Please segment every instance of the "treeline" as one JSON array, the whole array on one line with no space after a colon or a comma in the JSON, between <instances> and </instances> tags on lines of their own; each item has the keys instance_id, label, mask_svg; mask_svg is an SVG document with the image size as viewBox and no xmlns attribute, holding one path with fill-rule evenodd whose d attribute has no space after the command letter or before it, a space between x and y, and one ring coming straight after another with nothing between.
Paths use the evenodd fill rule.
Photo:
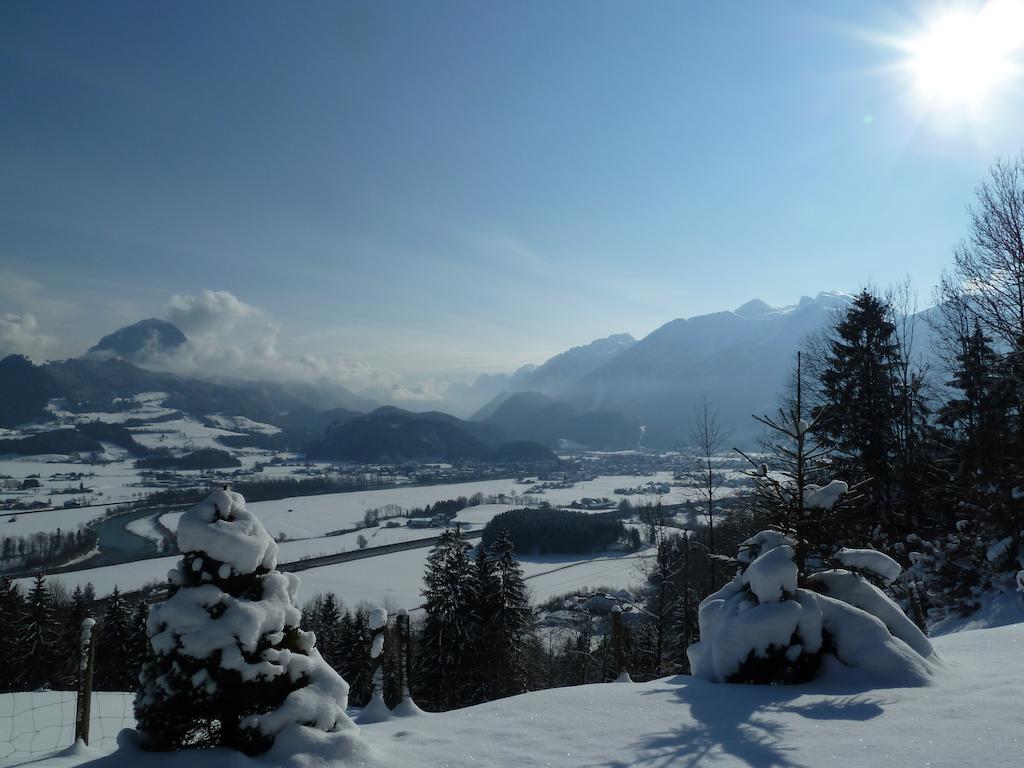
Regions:
<instances>
[{"instance_id":1,"label":"treeline","mask_svg":"<svg viewBox=\"0 0 1024 768\"><path fill-rule=\"evenodd\" d=\"M390 504L367 509L364 514L364 527L376 527L382 520L397 518L428 517L441 516L449 520L455 517L459 511L471 506L476 506L485 502L485 496L479 492L469 497L461 496L454 499L442 500L425 506L406 509L396 504Z\"/></svg>"},{"instance_id":2,"label":"treeline","mask_svg":"<svg viewBox=\"0 0 1024 768\"><path fill-rule=\"evenodd\" d=\"M46 689L62 690L73 689L78 680L82 624L83 620L92 615L96 598L92 586L78 587L69 596L63 589L50 587L43 576L37 576L31 588L25 592L8 579L0 580L0 624L4 629L0 636L0 692ZM137 689L137 679L146 648L145 622L148 608L144 602L131 607L115 589L96 616L98 637L96 645L94 689L110 691L130 691Z\"/></svg>"},{"instance_id":3,"label":"treeline","mask_svg":"<svg viewBox=\"0 0 1024 768\"><path fill-rule=\"evenodd\" d=\"M27 437L0 440L0 453L12 453L22 455L64 454L83 453L98 453L104 451L101 442L108 442L123 448L136 456L149 456L153 451L137 442L130 431L122 425L93 421L66 428L62 428L34 434Z\"/></svg>"},{"instance_id":4,"label":"treeline","mask_svg":"<svg viewBox=\"0 0 1024 768\"><path fill-rule=\"evenodd\" d=\"M74 531L37 532L29 535L19 536L5 536L0 539L0 568L7 570L15 568L30 568L63 561L88 552L97 544L97 534L91 527L83 526Z\"/></svg>"},{"instance_id":5,"label":"treeline","mask_svg":"<svg viewBox=\"0 0 1024 768\"><path fill-rule=\"evenodd\" d=\"M628 542L629 536L623 523L609 514L593 514L547 507L535 509L515 509L498 514L487 523L482 534L482 545L489 548L505 530L509 533L517 551L532 554L585 554L606 550L620 542Z\"/></svg>"},{"instance_id":6,"label":"treeline","mask_svg":"<svg viewBox=\"0 0 1024 768\"><path fill-rule=\"evenodd\" d=\"M228 452L223 450L212 448L202 448L176 457L167 449L156 450L135 462L136 467L142 469L167 470L196 470L230 468L236 468L241 466L241 461Z\"/></svg>"},{"instance_id":7,"label":"treeline","mask_svg":"<svg viewBox=\"0 0 1024 768\"><path fill-rule=\"evenodd\" d=\"M414 699L425 709L442 711L532 690L614 679L614 659L607 606L596 611L584 606L572 611L573 620L556 641L542 641L535 628L535 615L511 537L505 532L470 559L468 543L448 529L428 555L424 581L423 619L411 626L409 684ZM132 691L138 688L138 672L146 656L146 603L128 603L117 589L99 603L90 585L69 595L58 582L55 587L40 575L27 591L5 579L0 585L0 691L73 688L77 681L82 619L96 617L95 690ZM315 631L319 653L349 682L351 704L362 707L370 699L375 661L371 660L370 606L363 604L348 609L336 595L324 594L311 599L302 609L302 628ZM674 613L661 633L646 610L631 613L625 633L626 660L633 679L644 680L677 669L669 635L675 625ZM398 686L400 657L396 627L387 627L382 663L385 700L393 707L401 698ZM691 547L690 580L699 584L703 561ZM690 605L695 610L698 592L693 587Z\"/></svg>"}]
</instances>

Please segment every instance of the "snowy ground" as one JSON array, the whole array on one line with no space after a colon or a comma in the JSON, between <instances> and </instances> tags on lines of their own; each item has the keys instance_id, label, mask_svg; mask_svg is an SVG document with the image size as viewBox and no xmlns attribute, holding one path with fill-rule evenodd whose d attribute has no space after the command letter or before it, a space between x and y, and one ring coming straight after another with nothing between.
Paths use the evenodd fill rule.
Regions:
<instances>
[{"instance_id":1,"label":"snowy ground","mask_svg":"<svg viewBox=\"0 0 1024 768\"><path fill-rule=\"evenodd\" d=\"M932 685L922 688L866 689L854 679L799 686L758 687L714 684L676 676L645 684L604 684L537 692L444 714L398 719L362 727L361 734L373 748L374 760L356 764L383 768L556 767L658 768L704 766L764 768L874 768L880 766L950 768L1021 765L1024 735L1019 703L1024 684L1024 665L1019 664L1024 644L1024 625L967 631L937 639L936 646L943 663ZM130 753L101 761L102 768L145 768L146 764L206 768L227 764L222 754L182 755L169 759ZM32 765L36 768L70 768L109 751L113 746L104 738L97 751L64 758L19 754L0 759L2 765ZM50 717L67 716L54 712L37 711L34 728L46 728ZM231 766L266 766L270 763L237 758ZM295 764L344 767L344 763L325 763L314 760ZM25 719L12 724L24 729Z\"/></svg>"}]
</instances>

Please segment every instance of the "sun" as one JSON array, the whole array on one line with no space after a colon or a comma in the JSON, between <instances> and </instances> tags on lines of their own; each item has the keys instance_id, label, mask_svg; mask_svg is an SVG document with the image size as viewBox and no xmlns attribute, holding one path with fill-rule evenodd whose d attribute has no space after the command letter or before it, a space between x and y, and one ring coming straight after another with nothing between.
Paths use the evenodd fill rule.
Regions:
<instances>
[{"instance_id":1,"label":"sun","mask_svg":"<svg viewBox=\"0 0 1024 768\"><path fill-rule=\"evenodd\" d=\"M1018 56L1024 46L1024 0L991 0L978 10L950 12L936 19L919 35L905 43L909 56L908 64L918 93L930 103L947 106L976 105L992 97L996 92L1014 81L1019 73Z\"/></svg>"}]
</instances>

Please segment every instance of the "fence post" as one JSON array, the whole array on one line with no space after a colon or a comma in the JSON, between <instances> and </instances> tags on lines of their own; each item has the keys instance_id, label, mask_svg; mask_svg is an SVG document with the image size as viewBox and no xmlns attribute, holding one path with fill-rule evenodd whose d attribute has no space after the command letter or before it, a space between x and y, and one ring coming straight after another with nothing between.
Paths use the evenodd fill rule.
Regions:
<instances>
[{"instance_id":1,"label":"fence post","mask_svg":"<svg viewBox=\"0 0 1024 768\"><path fill-rule=\"evenodd\" d=\"M402 699L410 698L410 658L411 650L410 627L410 618L407 610L401 609L398 613L396 622L399 634L398 647L400 658L400 687Z\"/></svg>"},{"instance_id":2,"label":"fence post","mask_svg":"<svg viewBox=\"0 0 1024 768\"><path fill-rule=\"evenodd\" d=\"M89 617L83 620L81 627L79 671L76 704L75 737L76 742L80 739L86 746L89 742L89 733L91 714L91 702L94 666L95 648L95 637L93 631L96 619Z\"/></svg>"},{"instance_id":3,"label":"fence post","mask_svg":"<svg viewBox=\"0 0 1024 768\"><path fill-rule=\"evenodd\" d=\"M611 608L612 638L615 660L616 682L632 682L625 665L625 648L621 606L616 605Z\"/></svg>"}]
</instances>

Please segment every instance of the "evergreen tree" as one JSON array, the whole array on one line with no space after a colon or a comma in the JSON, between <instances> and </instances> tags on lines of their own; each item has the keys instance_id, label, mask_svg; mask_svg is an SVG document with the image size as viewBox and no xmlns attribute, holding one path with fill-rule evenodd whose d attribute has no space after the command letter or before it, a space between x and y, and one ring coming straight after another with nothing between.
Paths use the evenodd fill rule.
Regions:
<instances>
[{"instance_id":1,"label":"evergreen tree","mask_svg":"<svg viewBox=\"0 0 1024 768\"><path fill-rule=\"evenodd\" d=\"M938 423L946 429L946 437L951 450L954 475L961 487L984 488L1002 482L1006 459L1006 446L1012 442L1011 430L1014 389L1007 377L1003 358L994 351L991 340L983 331L979 324L975 324L973 330L960 339L960 348L955 359L956 368L947 386L958 391L938 410Z\"/></svg>"},{"instance_id":2,"label":"evergreen tree","mask_svg":"<svg viewBox=\"0 0 1024 768\"><path fill-rule=\"evenodd\" d=\"M139 672L150 658L150 652L147 628L150 608L145 600L140 600L136 607L132 617L131 640L129 652L131 661L128 666L133 672L132 689L137 689L139 684Z\"/></svg>"},{"instance_id":3,"label":"evergreen tree","mask_svg":"<svg viewBox=\"0 0 1024 768\"><path fill-rule=\"evenodd\" d=\"M474 581L471 564L466 554L466 546L457 530L446 529L428 555L423 594L425 615L417 660L418 664L417 681L426 695L421 698L435 709L446 710L459 707L466 701L472 679L467 669L472 667L469 657L472 648L474 621L471 611L474 595Z\"/></svg>"},{"instance_id":4,"label":"evergreen tree","mask_svg":"<svg viewBox=\"0 0 1024 768\"><path fill-rule=\"evenodd\" d=\"M489 550L493 558L493 571L495 578L488 583L488 589L496 590L488 602L492 607L483 631L493 637L493 658L492 667L495 671L492 687L493 695L499 697L517 694L527 690L527 670L525 658L526 649L533 633L534 615L521 567L515 556L514 544L511 536L507 531L500 534Z\"/></svg>"},{"instance_id":5,"label":"evergreen tree","mask_svg":"<svg viewBox=\"0 0 1024 768\"><path fill-rule=\"evenodd\" d=\"M135 627L131 610L122 596L120 590L115 586L104 607L98 632L95 663L94 684L95 690L108 691L128 691L137 689L138 668L133 665L139 661L134 655L135 635Z\"/></svg>"},{"instance_id":6,"label":"evergreen tree","mask_svg":"<svg viewBox=\"0 0 1024 768\"><path fill-rule=\"evenodd\" d=\"M888 530L894 529L896 522L895 440L893 431L899 415L894 393L897 382L896 371L900 358L896 327L891 320L889 306L869 291L865 289L858 294L842 319L835 325L833 338L829 342L821 377L825 411L820 421L821 433L835 450L833 460L835 472L851 481L871 481L865 492L864 507L870 521L880 523Z\"/></svg>"},{"instance_id":7,"label":"evergreen tree","mask_svg":"<svg viewBox=\"0 0 1024 768\"><path fill-rule=\"evenodd\" d=\"M135 699L135 715L145 746L159 750L223 746L258 755L271 747L277 734L301 725L327 732L354 732L355 726L345 714L349 687L316 653L313 636L299 629L300 613L294 602L298 578L276 570L277 546L255 516L246 510L243 496L225 489L215 491L179 520L177 545L184 555L171 575L172 596L152 608L147 624L151 654L140 675L142 685Z\"/></svg>"},{"instance_id":8,"label":"evergreen tree","mask_svg":"<svg viewBox=\"0 0 1024 768\"><path fill-rule=\"evenodd\" d=\"M0 627L4 627L0 632L0 692L9 692L14 690L18 676L19 648L17 630L21 627L25 608L24 601L19 587L8 578L0 578Z\"/></svg>"},{"instance_id":9,"label":"evergreen tree","mask_svg":"<svg viewBox=\"0 0 1024 768\"><path fill-rule=\"evenodd\" d=\"M465 704L475 704L491 700L497 697L496 691L499 681L500 650L495 623L499 610L501 584L493 562L488 556L487 551L482 545L478 547L472 571L473 580L468 611L474 626L464 668L466 689Z\"/></svg>"},{"instance_id":10,"label":"evergreen tree","mask_svg":"<svg viewBox=\"0 0 1024 768\"><path fill-rule=\"evenodd\" d=\"M27 596L21 620L16 627L17 642L16 665L18 680L22 688L30 690L52 686L56 675L59 638L56 629L54 601L42 575L37 573L33 586Z\"/></svg>"},{"instance_id":11,"label":"evergreen tree","mask_svg":"<svg viewBox=\"0 0 1024 768\"><path fill-rule=\"evenodd\" d=\"M335 594L330 592L323 595L318 595L308 606L308 617L304 611L303 624L308 630L314 631L317 639L317 646L324 659L336 670L342 671L346 655L342 646L342 609Z\"/></svg>"},{"instance_id":12,"label":"evergreen tree","mask_svg":"<svg viewBox=\"0 0 1024 768\"><path fill-rule=\"evenodd\" d=\"M350 696L354 706L363 706L369 701L372 691L372 682L373 666L370 660L370 652L372 640L369 625L369 615L365 607L361 606L344 623L344 634L340 643L344 654L341 673L350 686Z\"/></svg>"}]
</instances>

